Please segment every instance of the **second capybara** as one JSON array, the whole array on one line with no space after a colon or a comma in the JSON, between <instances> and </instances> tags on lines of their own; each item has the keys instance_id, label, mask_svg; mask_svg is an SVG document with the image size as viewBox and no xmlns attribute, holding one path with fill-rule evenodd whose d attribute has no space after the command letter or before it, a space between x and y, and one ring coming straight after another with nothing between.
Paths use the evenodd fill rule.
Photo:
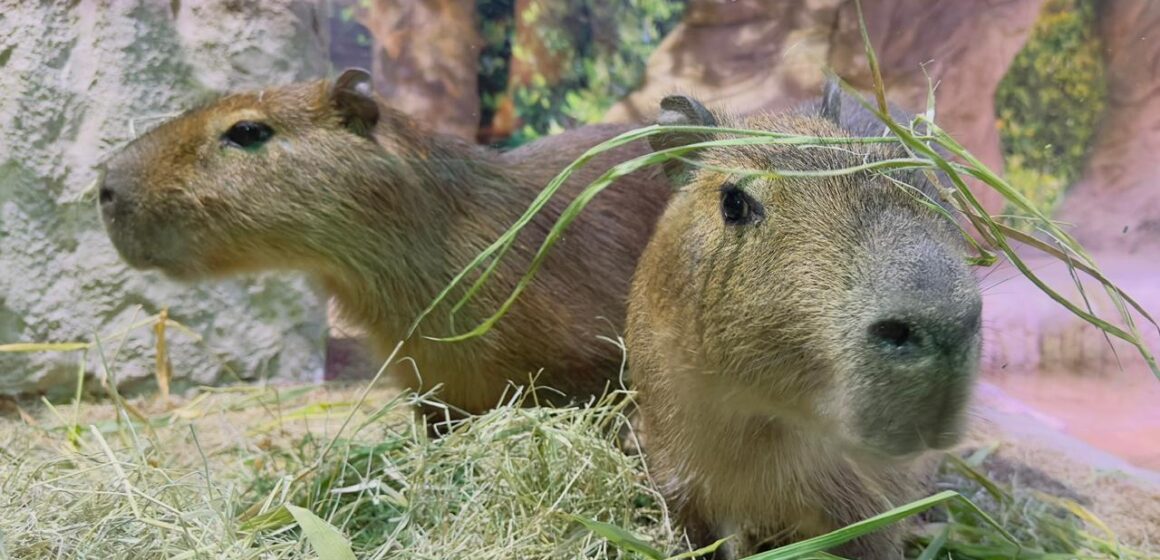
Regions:
<instances>
[{"instance_id":1,"label":"second capybara","mask_svg":"<svg viewBox=\"0 0 1160 560\"><path fill-rule=\"evenodd\" d=\"M230 95L168 121L131 142L107 161L98 194L108 234L127 263L187 281L267 270L303 271L318 280L383 356L401 340L416 317L462 268L504 233L557 173L591 147L631 127L591 126L553 136L505 153L428 132L372 94L368 73L353 68L334 78ZM536 250L566 204L595 177L615 163L651 151L645 142L635 142L602 156L578 172L523 231L512 249L474 300L452 318L449 310L466 288L453 292L447 304L435 310L401 349L415 361L394 365L392 374L406 386L420 391L442 386L439 399L461 412L482 413L533 378L543 390L527 402L573 402L601 394L619 375L623 355L613 340L622 332L630 277L670 191L662 173L650 168L624 178L599 196L572 225L507 316L483 337L459 343L428 341L477 324L496 310L526 270Z\"/></svg>"},{"instance_id":2,"label":"second capybara","mask_svg":"<svg viewBox=\"0 0 1160 560\"><path fill-rule=\"evenodd\" d=\"M935 187L919 171L825 173L907 155L898 144L841 144L824 146L757 145L701 149L685 157L694 164L674 174L680 182L635 273L630 299L627 338L630 376L637 391L644 452L652 474L695 546L733 535L717 556L737 558L841 528L915 499L930 465L927 450L949 447L959 439L980 350L980 294L967 265L967 245L955 224L928 205L940 199ZM869 111L831 86L822 101L788 113L736 119L714 114L689 97L671 96L662 102L661 124L739 127L827 138L880 136L886 127ZM902 558L902 541L898 528L878 531L831 551L844 557L870 560ZM659 150L715 138L715 134L671 133L651 137Z\"/></svg>"}]
</instances>

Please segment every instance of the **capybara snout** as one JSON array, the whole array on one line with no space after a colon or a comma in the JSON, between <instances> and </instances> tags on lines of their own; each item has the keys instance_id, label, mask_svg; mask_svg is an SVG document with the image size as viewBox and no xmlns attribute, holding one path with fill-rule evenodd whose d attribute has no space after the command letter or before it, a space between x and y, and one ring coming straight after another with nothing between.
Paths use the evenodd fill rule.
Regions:
<instances>
[{"instance_id":1,"label":"capybara snout","mask_svg":"<svg viewBox=\"0 0 1160 560\"><path fill-rule=\"evenodd\" d=\"M881 136L884 126L856 102L829 89L824 102L794 112L737 119L711 112L691 98L676 96L662 102L660 124L756 129L823 140L698 148L665 167L677 188L637 269L630 298L628 329L629 366L638 391L646 456L690 536L700 545L735 533L728 555L745 556L771 540L778 544L818 535L866 518L905 501L912 494L920 451L952 445L959 439L980 350L980 295L967 263L967 244L933 185L921 171L868 169L867 164L909 156L897 143L841 142L840 138ZM838 551L851 558L895 558L902 552L896 533L878 532ZM654 149L668 149L725 137L726 133L676 131L651 137Z\"/></svg>"},{"instance_id":2,"label":"capybara snout","mask_svg":"<svg viewBox=\"0 0 1160 560\"><path fill-rule=\"evenodd\" d=\"M537 395L526 403L561 404L596 398L618 381L623 355L608 339L621 331L630 277L671 190L658 170L648 169L621 178L579 216L507 315L484 337L453 344L430 341L483 321L507 300L552 226L582 189L614 164L648 153L646 142L634 142L604 153L576 173L518 235L517 241L467 305L452 309L464 292L455 291L412 332L414 321L458 273L511 226L557 173L594 146L631 128L627 125L594 125L547 137L506 153L430 132L373 94L369 73L352 68L337 77L230 94L154 127L109 158L100 189L101 212L113 244L128 263L186 281L274 270L304 272L333 297L347 321L363 329L382 358L403 340L399 355L412 358L392 365L391 376L401 386L423 392L434 390L456 416L486 411L525 388ZM429 408L433 420L446 418L446 408Z\"/></svg>"}]
</instances>

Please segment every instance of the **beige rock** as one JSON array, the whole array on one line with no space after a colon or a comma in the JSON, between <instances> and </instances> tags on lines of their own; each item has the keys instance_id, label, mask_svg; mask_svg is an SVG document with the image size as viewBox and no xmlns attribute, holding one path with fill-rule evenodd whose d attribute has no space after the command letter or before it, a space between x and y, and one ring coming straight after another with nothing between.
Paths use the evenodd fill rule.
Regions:
<instances>
[{"instance_id":1,"label":"beige rock","mask_svg":"<svg viewBox=\"0 0 1160 560\"><path fill-rule=\"evenodd\" d=\"M1074 234L1090 249L1156 255L1160 254L1160 166L1156 163L1160 148L1160 68L1155 64L1160 55L1160 4L1150 0L1116 0L1099 3L1099 34L1104 47L1107 85L1107 105L1086 164L1083 178L1069 190L1059 213L1060 219L1076 224Z\"/></svg>"},{"instance_id":2,"label":"beige rock","mask_svg":"<svg viewBox=\"0 0 1160 560\"><path fill-rule=\"evenodd\" d=\"M258 377L309 379L321 375L325 319L320 298L298 278L279 277L183 286L149 273L128 270L116 255L101 226L94 201L80 196L96 179L95 165L123 142L212 92L317 77L327 71L321 15L310 1L284 0L257 3L216 0L200 2L27 2L0 0L0 197L0 343L86 341L101 334L108 358L123 341L107 337L131 322L170 307L170 317L190 327L202 340L171 330L169 340L176 386L232 379L231 371ZM76 385L77 355L53 353L0 353L0 393L43 391L70 393ZM141 327L128 335L113 367L119 380L131 384L150 377L154 343L150 329ZM103 372L96 351L88 355L87 372Z\"/></svg>"},{"instance_id":3,"label":"beige rock","mask_svg":"<svg viewBox=\"0 0 1160 560\"><path fill-rule=\"evenodd\" d=\"M477 90L477 67L482 41L477 32L474 3L460 0L436 0L419 2L406 0L374 0L365 23L374 38L372 71L375 89L396 107L433 130L474 141L480 118L480 102Z\"/></svg>"},{"instance_id":4,"label":"beige rock","mask_svg":"<svg viewBox=\"0 0 1160 560\"><path fill-rule=\"evenodd\" d=\"M605 121L620 122L636 119L651 119L662 96L678 90L739 113L780 110L820 94L823 68L828 65L843 78L866 90L872 85L852 0L812 0L804 3L773 0L692 0L684 21L666 39L650 59L644 85L608 112ZM936 85L937 122L989 167L1001 172L1003 168L993 102L995 91L1008 66L1028 38L1041 0L1005 0L985 3L918 0L879 0L865 3L867 27L880 62L888 93L894 102L911 111L925 110L927 83L923 65ZM1000 196L975 184L975 191L991 212L1003 208Z\"/></svg>"}]
</instances>

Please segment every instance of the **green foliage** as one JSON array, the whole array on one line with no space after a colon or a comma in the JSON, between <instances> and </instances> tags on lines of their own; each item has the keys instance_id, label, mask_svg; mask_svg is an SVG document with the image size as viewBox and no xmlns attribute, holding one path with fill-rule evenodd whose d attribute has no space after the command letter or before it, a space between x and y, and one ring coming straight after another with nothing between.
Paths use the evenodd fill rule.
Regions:
<instances>
[{"instance_id":1,"label":"green foliage","mask_svg":"<svg viewBox=\"0 0 1160 560\"><path fill-rule=\"evenodd\" d=\"M477 4L486 44L481 61L481 91L485 121L493 114L503 89L496 86L501 79L506 82L512 59L531 60L533 56L560 62L559 74L548 79L542 75L536 75L509 90L514 109L523 125L507 143L517 145L564 128L598 121L611 106L638 86L644 74L646 60L666 33L679 23L685 4L683 0L570 0L556 4L533 4L521 13L510 16L513 0L478 0ZM527 45L512 45L515 17L534 30L545 52L523 52Z\"/></svg>"},{"instance_id":2,"label":"green foliage","mask_svg":"<svg viewBox=\"0 0 1160 560\"><path fill-rule=\"evenodd\" d=\"M514 0L476 0L476 13L483 44L480 55L478 75L478 87L481 103L481 125L490 122L494 116L499 100L506 88L510 62L513 24Z\"/></svg>"},{"instance_id":3,"label":"green foliage","mask_svg":"<svg viewBox=\"0 0 1160 560\"><path fill-rule=\"evenodd\" d=\"M1038 169L1026 163L1023 154L1009 154L1006 158L1006 179L1013 187L1047 215L1052 213L1062 201L1064 193L1071 180L1077 179L1078 167L1075 169L1076 175L1067 175L1071 177L1065 180L1065 173L1061 173L1059 169ZM1013 225L1023 231L1029 231L1028 215L1008 205L1007 214ZM1065 163L1061 161L1058 165Z\"/></svg>"},{"instance_id":4,"label":"green foliage","mask_svg":"<svg viewBox=\"0 0 1160 560\"><path fill-rule=\"evenodd\" d=\"M1092 139L1104 106L1105 92L1100 42L1095 29L1095 0L1047 0L1027 44L1014 60L996 95L1000 132L1005 151L1007 174L1013 186L1031 199L1039 208L1050 212L1060 200L1063 189L1080 175L1086 151Z\"/></svg>"}]
</instances>

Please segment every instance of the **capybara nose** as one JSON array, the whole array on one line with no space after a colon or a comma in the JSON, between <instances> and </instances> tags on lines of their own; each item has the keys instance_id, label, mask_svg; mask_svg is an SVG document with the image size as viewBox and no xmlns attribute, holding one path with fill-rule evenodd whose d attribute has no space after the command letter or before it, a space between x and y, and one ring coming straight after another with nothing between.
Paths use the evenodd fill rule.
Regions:
<instances>
[{"instance_id":1,"label":"capybara nose","mask_svg":"<svg viewBox=\"0 0 1160 560\"><path fill-rule=\"evenodd\" d=\"M885 358L903 361L920 360L925 357L952 358L958 357L978 343L977 338L981 314L981 303L973 298L965 301L924 302L920 300L901 309L894 309L883 318L871 322L866 329L867 342Z\"/></svg>"},{"instance_id":2,"label":"capybara nose","mask_svg":"<svg viewBox=\"0 0 1160 560\"><path fill-rule=\"evenodd\" d=\"M114 203L115 199L115 191L106 183L102 183L99 190L99 198L101 206L106 206Z\"/></svg>"},{"instance_id":3,"label":"capybara nose","mask_svg":"<svg viewBox=\"0 0 1160 560\"><path fill-rule=\"evenodd\" d=\"M117 199L117 186L113 180L112 182L107 169L103 166L98 169L98 175L97 182L99 186L98 196L101 207L105 208L115 203Z\"/></svg>"},{"instance_id":4,"label":"capybara nose","mask_svg":"<svg viewBox=\"0 0 1160 560\"><path fill-rule=\"evenodd\" d=\"M118 216L124 216L129 209L129 204L132 198L130 191L131 182L127 178L124 173L120 173L113 169L101 169L98 178L98 196L100 209L104 218L111 221Z\"/></svg>"},{"instance_id":5,"label":"capybara nose","mask_svg":"<svg viewBox=\"0 0 1160 560\"><path fill-rule=\"evenodd\" d=\"M918 345L919 335L909 323L903 320L895 319L886 319L871 324L868 328L868 333L873 343L892 349Z\"/></svg>"},{"instance_id":6,"label":"capybara nose","mask_svg":"<svg viewBox=\"0 0 1160 560\"><path fill-rule=\"evenodd\" d=\"M957 361L978 346L982 304L971 275L962 260L929 240L910 243L899 243L884 254L882 262L875 269L877 274L869 279L874 288L863 308L868 310L861 325L863 344L886 365L915 365L927 358Z\"/></svg>"}]
</instances>

